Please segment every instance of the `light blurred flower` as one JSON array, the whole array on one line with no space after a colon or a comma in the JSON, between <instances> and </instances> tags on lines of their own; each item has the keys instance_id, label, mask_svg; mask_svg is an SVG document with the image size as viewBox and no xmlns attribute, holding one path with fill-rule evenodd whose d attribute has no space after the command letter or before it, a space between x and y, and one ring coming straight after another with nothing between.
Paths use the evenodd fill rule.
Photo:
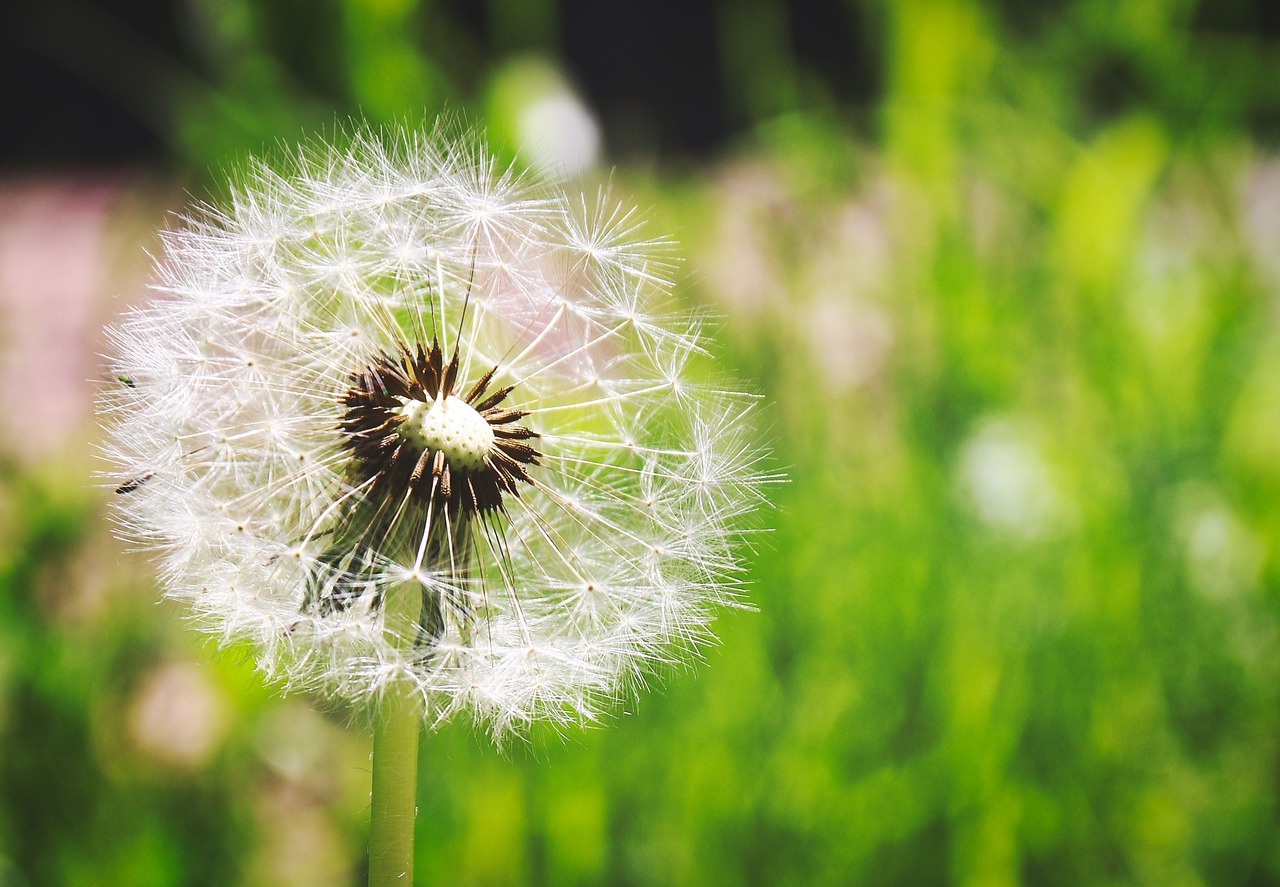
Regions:
<instances>
[{"instance_id":1,"label":"light blurred flower","mask_svg":"<svg viewBox=\"0 0 1280 887\"><path fill-rule=\"evenodd\" d=\"M993 529L1028 541L1042 535L1061 517L1062 504L1049 467L1031 436L1015 422L1006 418L985 420L965 443L960 454L957 480L979 519Z\"/></svg>"},{"instance_id":2,"label":"light blurred flower","mask_svg":"<svg viewBox=\"0 0 1280 887\"><path fill-rule=\"evenodd\" d=\"M1280 281L1280 259L1275 248L1275 244L1280 233L1280 162L1273 160L1259 164L1248 170L1242 183L1241 232L1246 245L1260 272L1273 282Z\"/></svg>"},{"instance_id":3,"label":"light blurred flower","mask_svg":"<svg viewBox=\"0 0 1280 887\"><path fill-rule=\"evenodd\" d=\"M536 172L553 177L579 174L595 166L600 154L602 137L598 121L581 96L555 64L539 55L511 58L498 69L490 85L489 112L509 128L524 161Z\"/></svg>"},{"instance_id":4,"label":"light blurred flower","mask_svg":"<svg viewBox=\"0 0 1280 887\"><path fill-rule=\"evenodd\" d=\"M129 714L129 727L135 746L155 758L173 765L194 769L205 765L219 749L229 728L229 706L223 694L205 675L192 665L183 663L169 663L158 667L148 674L135 695Z\"/></svg>"},{"instance_id":5,"label":"light blurred flower","mask_svg":"<svg viewBox=\"0 0 1280 887\"><path fill-rule=\"evenodd\" d=\"M607 198L571 198L494 164L474 138L434 133L353 134L347 148L313 147L297 153L287 174L251 163L226 212L209 208L168 236L156 298L114 329L116 383L105 399L111 432L109 454L120 472L118 515L128 534L162 553L166 593L189 602L199 625L224 641L251 640L261 670L294 686L368 701L396 681L411 680L434 722L466 710L498 738L541 717L558 723L596 719L600 702L625 692L657 664L675 661L711 638L708 626L719 607L738 602L740 520L761 497L760 447L747 419L752 404L733 381L715 381L696 318L670 304L664 241L643 237L638 216ZM384 624L384 601L409 594L421 616L406 634Z\"/></svg>"},{"instance_id":6,"label":"light blurred flower","mask_svg":"<svg viewBox=\"0 0 1280 887\"><path fill-rule=\"evenodd\" d=\"M567 90L540 96L524 108L518 118L519 136L522 144L528 146L530 161L539 170L547 174L577 174L595 165L600 149L600 129L591 113L577 96Z\"/></svg>"},{"instance_id":7,"label":"light blurred flower","mask_svg":"<svg viewBox=\"0 0 1280 887\"><path fill-rule=\"evenodd\" d=\"M1184 548L1187 572L1193 588L1209 599L1223 601L1255 587L1263 561L1264 548L1261 542L1234 510L1230 508L1218 493L1210 488L1192 483L1184 485L1177 493L1177 531Z\"/></svg>"},{"instance_id":8,"label":"light blurred flower","mask_svg":"<svg viewBox=\"0 0 1280 887\"><path fill-rule=\"evenodd\" d=\"M807 315L807 337L820 368L821 381L833 392L843 392L866 382L882 369L892 345L894 333L891 320L885 311L870 303L832 298L821 300L812 305Z\"/></svg>"},{"instance_id":9,"label":"light blurred flower","mask_svg":"<svg viewBox=\"0 0 1280 887\"><path fill-rule=\"evenodd\" d=\"M34 181L18 185L7 183L0 187L0 331L0 371L7 383L0 388L0 415L24 419L0 421L0 445L32 461L61 445L79 431L89 408L92 388L84 381L92 375L88 365L89 343L95 330L95 303L110 286L110 255L113 246L111 208L121 192L118 186L104 181ZM42 392L36 399L27 396L33 389Z\"/></svg>"}]
</instances>

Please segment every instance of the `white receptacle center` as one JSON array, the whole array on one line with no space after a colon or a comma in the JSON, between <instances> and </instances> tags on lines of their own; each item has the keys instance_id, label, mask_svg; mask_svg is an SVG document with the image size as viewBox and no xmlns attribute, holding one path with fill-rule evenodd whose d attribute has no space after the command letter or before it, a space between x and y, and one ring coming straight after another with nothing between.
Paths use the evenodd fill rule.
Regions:
<instances>
[{"instance_id":1,"label":"white receptacle center","mask_svg":"<svg viewBox=\"0 0 1280 887\"><path fill-rule=\"evenodd\" d=\"M483 467L494 446L494 434L489 424L476 410L459 398L453 396L426 402L408 398L398 410L405 420L397 429L400 435L420 449L428 449L442 451L452 470L477 470Z\"/></svg>"}]
</instances>

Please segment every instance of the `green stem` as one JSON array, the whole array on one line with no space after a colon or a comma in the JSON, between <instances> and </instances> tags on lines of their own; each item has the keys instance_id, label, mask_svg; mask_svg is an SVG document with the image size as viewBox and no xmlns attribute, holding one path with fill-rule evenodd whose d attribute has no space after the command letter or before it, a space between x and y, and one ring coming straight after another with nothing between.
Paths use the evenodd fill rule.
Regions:
<instances>
[{"instance_id":1,"label":"green stem","mask_svg":"<svg viewBox=\"0 0 1280 887\"><path fill-rule=\"evenodd\" d=\"M412 887L418 739L422 721L420 705L406 681L390 688L384 697L379 711L374 735L371 820L369 847L369 887ZM388 591L384 618L387 630L411 638L416 629L421 603L420 588L406 585Z\"/></svg>"}]
</instances>

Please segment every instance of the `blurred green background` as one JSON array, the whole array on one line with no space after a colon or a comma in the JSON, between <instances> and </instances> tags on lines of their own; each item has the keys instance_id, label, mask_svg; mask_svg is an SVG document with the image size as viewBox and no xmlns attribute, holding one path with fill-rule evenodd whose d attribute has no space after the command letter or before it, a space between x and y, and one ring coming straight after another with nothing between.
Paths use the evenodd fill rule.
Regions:
<instances>
[{"instance_id":1,"label":"blurred green background","mask_svg":"<svg viewBox=\"0 0 1280 887\"><path fill-rule=\"evenodd\" d=\"M49 2L16 11L0 50L7 95L0 149L0 796L0 885L356 885L364 879L370 740L340 713L264 688L235 652L217 657L158 596L148 561L112 540L96 469L91 399L103 322L142 294L165 213L218 191L218 165L360 113L372 122L429 118L442 108L486 124L498 150L593 181L610 178L682 242L685 299L714 310L727 362L766 396L764 434L788 478L750 573L758 613L727 614L706 663L619 709L612 725L561 739L538 735L500 755L460 724L427 738L421 756L417 881L453 885L1280 885L1280 10L1268 0L988 0L736 0L636 3L385 0L183 0L103 5Z\"/></svg>"}]
</instances>

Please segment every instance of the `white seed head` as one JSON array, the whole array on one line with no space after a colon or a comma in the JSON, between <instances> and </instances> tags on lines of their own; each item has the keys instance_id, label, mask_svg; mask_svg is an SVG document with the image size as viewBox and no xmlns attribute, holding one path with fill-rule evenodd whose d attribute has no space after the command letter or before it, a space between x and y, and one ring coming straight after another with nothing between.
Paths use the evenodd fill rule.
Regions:
<instances>
[{"instance_id":1,"label":"white seed head","mask_svg":"<svg viewBox=\"0 0 1280 887\"><path fill-rule=\"evenodd\" d=\"M492 427L474 408L455 396L426 401L406 399L403 405L391 412L403 416L404 420L397 431L419 451L431 449L442 451L448 463L455 469L476 470L484 466L493 449L495 437Z\"/></svg>"},{"instance_id":2,"label":"white seed head","mask_svg":"<svg viewBox=\"0 0 1280 887\"><path fill-rule=\"evenodd\" d=\"M393 684L411 683L431 724L464 712L499 740L541 718L560 724L597 721L603 704L712 641L710 626L719 609L740 604L740 541L744 516L760 503L765 482L749 397L717 371L697 319L670 297L666 243L644 235L641 216L608 196L569 195L493 162L476 138L438 127L434 132L349 133L344 147L310 145L277 164L251 163L235 184L227 207L202 210L166 236L153 299L111 329L114 355L103 402L122 530L160 554L165 593L187 603L196 623L224 643L248 641L262 670L288 686L373 703Z\"/></svg>"}]
</instances>

